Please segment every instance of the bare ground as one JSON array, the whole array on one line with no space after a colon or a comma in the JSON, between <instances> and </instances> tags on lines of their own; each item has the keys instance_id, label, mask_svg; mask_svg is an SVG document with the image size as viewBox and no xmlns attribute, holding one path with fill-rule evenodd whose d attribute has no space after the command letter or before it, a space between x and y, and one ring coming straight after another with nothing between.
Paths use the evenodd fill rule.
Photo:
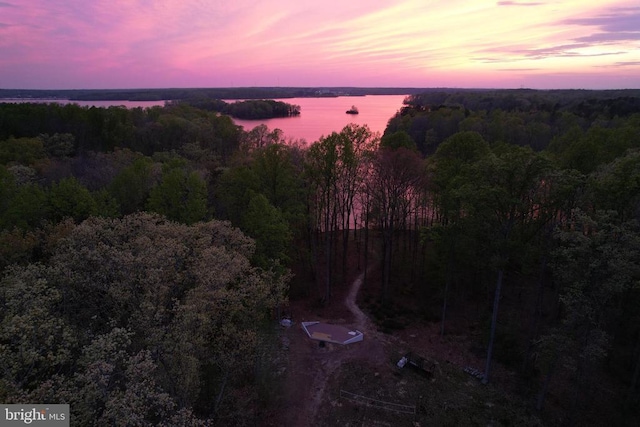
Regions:
<instances>
[{"instance_id":1,"label":"bare ground","mask_svg":"<svg viewBox=\"0 0 640 427\"><path fill-rule=\"evenodd\" d=\"M378 292L379 271L368 271L367 283L363 285L363 273L353 259L348 271L357 272L343 284L334 286L331 301L321 305L317 296L322 290L307 288L307 297L291 300L289 309L296 323L290 328L280 328L283 369L278 377L282 383L278 389L277 404L271 406L260 425L271 426L405 426L416 427L430 425L524 426L561 425L567 408L559 387L549 393L543 422L542 414L532 410L536 394L523 389L522 377L494 360L490 384L482 386L478 379L464 372L466 367L483 371L486 355L481 343L485 341L484 330L477 325L477 307L462 307L447 320L445 337L440 335L440 323L414 318L391 333L383 333L361 307L377 316L373 302ZM363 342L344 346L328 343L323 346L307 337L301 327L301 321L318 321L344 325L364 332ZM407 369L397 369L396 362L409 350L436 364L434 377L426 379ZM373 407L343 397L343 390L368 398L393 403L414 405L415 413L408 415ZM601 416L590 419L592 425L600 425Z\"/></svg>"},{"instance_id":2,"label":"bare ground","mask_svg":"<svg viewBox=\"0 0 640 427\"><path fill-rule=\"evenodd\" d=\"M356 305L356 298L362 282L364 273L361 273L353 282L342 304L348 310L342 313L343 318L325 318L306 309L299 303L292 308L300 317L296 318L294 326L286 330L283 335L289 344L289 362L285 396L286 405L283 409L281 416L282 425L297 426L308 426L317 425L317 415L326 393L327 383L337 369L348 361L365 360L372 364L384 364L387 360L384 347L385 340L362 310ZM345 346L324 342L322 347L318 341L310 340L300 327L300 322L313 320L344 325L364 332L364 341Z\"/></svg>"},{"instance_id":3,"label":"bare ground","mask_svg":"<svg viewBox=\"0 0 640 427\"><path fill-rule=\"evenodd\" d=\"M336 288L333 303L327 306L314 305L307 299L290 303L295 323L291 328L283 328L280 339L285 343L287 365L284 377L284 394L276 413L265 425L308 426L351 426L376 425L380 426L461 425L507 425L515 419L519 425L542 426L536 416L521 415L521 402L503 393L498 389L510 388L512 380L510 373L499 366L494 367L494 385L483 386L474 378L462 371L467 366L482 370L484 359L470 350L473 341L464 325L450 325L448 335L441 337L438 323L409 325L406 329L389 334L382 333L357 304L357 297L363 282L363 271L345 289ZM344 346L310 340L301 328L301 322L314 320L343 325L364 332L364 341ZM406 369L399 370L395 364L406 351L413 351L436 363L437 369L435 377L427 380ZM415 406L415 414L409 415L369 407L341 398L341 390L349 390L365 397Z\"/></svg>"}]
</instances>

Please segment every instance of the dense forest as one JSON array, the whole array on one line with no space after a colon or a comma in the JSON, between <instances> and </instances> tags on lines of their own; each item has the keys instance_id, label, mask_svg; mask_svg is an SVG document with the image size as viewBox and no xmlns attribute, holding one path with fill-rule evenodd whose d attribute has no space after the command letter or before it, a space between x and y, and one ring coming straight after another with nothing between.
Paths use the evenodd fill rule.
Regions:
<instances>
[{"instance_id":1,"label":"dense forest","mask_svg":"<svg viewBox=\"0 0 640 427\"><path fill-rule=\"evenodd\" d=\"M45 90L23 89L0 89L0 98L16 98L67 99L78 101L114 100L145 101L159 101L211 99L266 99L312 97L360 96L371 95L401 95L422 93L425 89L411 88L373 88L351 87L233 87L231 88L175 88L153 89L105 89Z\"/></svg>"},{"instance_id":2,"label":"dense forest","mask_svg":"<svg viewBox=\"0 0 640 427\"><path fill-rule=\"evenodd\" d=\"M291 117L300 115L300 106L273 100L250 100L238 101L229 103L219 99L201 98L194 98L184 100L170 101L173 103L185 103L200 109L217 112L241 119L264 119L280 117Z\"/></svg>"},{"instance_id":3,"label":"dense forest","mask_svg":"<svg viewBox=\"0 0 640 427\"><path fill-rule=\"evenodd\" d=\"M74 104L0 104L0 401L69 403L76 425L112 425L127 422L139 425L256 425L273 411L278 359L273 354L275 320L290 300L310 299L320 306L335 304L335 292L351 277L355 258L364 269L366 286L360 302L382 331L391 335L411 324L436 324L444 337L463 321L485 363L482 383L492 384L496 365L515 379L519 396L544 425L637 425L640 415L640 97L633 91L470 91L434 90L409 96L382 136L353 123L317 141L293 141L263 125L245 131L225 116L182 102L144 109L80 107Z\"/></svg>"}]
</instances>

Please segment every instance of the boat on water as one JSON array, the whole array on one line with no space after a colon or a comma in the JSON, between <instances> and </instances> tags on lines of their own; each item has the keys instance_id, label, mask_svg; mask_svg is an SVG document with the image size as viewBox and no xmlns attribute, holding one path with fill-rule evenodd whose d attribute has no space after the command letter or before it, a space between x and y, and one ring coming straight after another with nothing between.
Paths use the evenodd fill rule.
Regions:
<instances>
[{"instance_id":1,"label":"boat on water","mask_svg":"<svg viewBox=\"0 0 640 427\"><path fill-rule=\"evenodd\" d=\"M359 114L359 112L356 106L352 106L351 109L347 110L346 113L349 114Z\"/></svg>"}]
</instances>

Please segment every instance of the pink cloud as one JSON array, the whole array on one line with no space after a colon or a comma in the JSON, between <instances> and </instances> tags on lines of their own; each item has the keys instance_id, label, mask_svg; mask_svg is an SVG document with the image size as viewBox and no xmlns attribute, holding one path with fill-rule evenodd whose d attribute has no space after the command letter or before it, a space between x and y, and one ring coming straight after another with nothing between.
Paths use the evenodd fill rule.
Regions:
<instances>
[{"instance_id":1,"label":"pink cloud","mask_svg":"<svg viewBox=\"0 0 640 427\"><path fill-rule=\"evenodd\" d=\"M508 87L527 76L542 86L546 75L549 86L576 82L562 73L572 69L589 77L599 71L600 83L618 85L621 80L632 87L640 87L640 78L622 74L614 64L628 64L623 69L640 74L639 9L632 0L604 0L591 7L578 0L560 2L454 0L428 3L421 0L374 0L366 2L299 0L232 1L214 0L91 0L4 0L0 2L0 86L40 88L222 86L274 85L291 86L403 86ZM519 64L518 75L507 79L504 64Z\"/></svg>"}]
</instances>

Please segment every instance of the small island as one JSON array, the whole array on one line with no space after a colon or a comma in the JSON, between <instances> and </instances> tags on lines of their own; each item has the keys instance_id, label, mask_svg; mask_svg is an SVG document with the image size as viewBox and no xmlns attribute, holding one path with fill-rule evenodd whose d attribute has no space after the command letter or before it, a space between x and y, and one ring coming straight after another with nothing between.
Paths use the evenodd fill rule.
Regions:
<instances>
[{"instance_id":1,"label":"small island","mask_svg":"<svg viewBox=\"0 0 640 427\"><path fill-rule=\"evenodd\" d=\"M240 119L251 120L260 120L273 118L294 117L300 115L300 106L278 101L267 99L246 100L229 103L219 99L199 98L189 98L184 100L170 101L174 104L184 103L192 106L209 111L214 111Z\"/></svg>"},{"instance_id":2,"label":"small island","mask_svg":"<svg viewBox=\"0 0 640 427\"><path fill-rule=\"evenodd\" d=\"M347 110L346 113L349 114L359 114L359 112L356 106L352 106L351 109Z\"/></svg>"}]
</instances>

